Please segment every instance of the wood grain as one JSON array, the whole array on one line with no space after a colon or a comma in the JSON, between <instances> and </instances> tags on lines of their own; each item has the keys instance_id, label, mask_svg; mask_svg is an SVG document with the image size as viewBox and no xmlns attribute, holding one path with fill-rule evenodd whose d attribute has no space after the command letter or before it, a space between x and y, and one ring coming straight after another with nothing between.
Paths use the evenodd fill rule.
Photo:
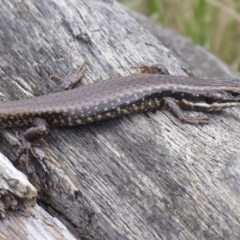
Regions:
<instances>
[{"instance_id":1,"label":"wood grain","mask_svg":"<svg viewBox=\"0 0 240 240\"><path fill-rule=\"evenodd\" d=\"M61 220L78 239L240 239L239 215L240 211L239 199L240 153L239 145L240 141L239 108L225 110L219 114L209 114L211 123L207 126L192 126L183 124L165 111L129 116L81 127L51 129L49 136L41 141L42 150L38 149L42 156L42 161L33 161L41 184L39 195L39 203L45 210ZM0 10L0 95L2 100L10 100L42 95L53 89L55 84L49 79L49 75L56 74L63 76L67 73L67 57L71 54L75 68L85 60L88 71L81 84L99 81L112 77L129 75L134 71L131 67L142 63L147 64L160 63L166 66L172 75L186 75L182 66L171 52L159 41L131 17L117 4L111 1L84 1L70 0L22 1L12 0L2 2ZM11 138L15 138L15 129L0 130L1 137L0 151L11 160L15 159L19 146L12 144ZM13 226L6 222L0 222L0 233L6 232L10 225L13 232L21 231L22 225ZM49 230L44 233L46 239L57 239L57 236L51 235L51 225L43 221L41 225L48 224ZM9 219L21 217L17 210ZM34 219L27 218L28 224L34 226ZM33 217L38 218L38 212Z\"/></svg>"}]
</instances>

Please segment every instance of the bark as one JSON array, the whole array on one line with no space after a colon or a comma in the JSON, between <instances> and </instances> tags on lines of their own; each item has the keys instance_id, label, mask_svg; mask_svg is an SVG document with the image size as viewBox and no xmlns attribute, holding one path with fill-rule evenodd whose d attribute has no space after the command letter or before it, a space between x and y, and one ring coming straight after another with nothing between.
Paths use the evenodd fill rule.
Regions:
<instances>
[{"instance_id":1,"label":"bark","mask_svg":"<svg viewBox=\"0 0 240 240\"><path fill-rule=\"evenodd\" d=\"M1 234L12 239L44 239L205 239L240 239L239 171L240 139L239 123L240 112L238 108L224 110L218 114L209 114L210 122L209 126L194 126L183 124L165 111L133 115L89 125L69 128L52 128L49 135L41 142L41 149L36 149L42 158L33 162L39 180L38 205L23 210L27 217L19 210L12 213L10 206L2 204L5 208L7 217L0 222ZM48 77L52 74L65 75L68 71L67 59L70 54L75 68L85 60L87 69L82 85L122 75L129 75L135 71L130 67L142 64L160 63L166 66L172 75L188 75L184 69L192 68L187 61L183 64L155 37L128 15L120 5L110 1L100 1L92 0L84 1L70 0L22 1L12 0L2 2L0 10L0 74L1 78L0 95L2 100L15 100L48 93L55 85ZM16 143L15 129L0 130L1 137L0 150L7 158L14 160L19 147ZM1 178L1 192L6 189ZM197 54L197 49L192 46L193 55ZM185 59L184 51L177 56ZM169 41L179 36L169 35ZM6 170L0 167L1 177ZM13 224L15 220L25 224ZM209 61L210 57L206 52L205 57ZM236 74L228 70L229 76ZM21 132L26 129L16 129ZM24 196L21 201L27 201Z\"/></svg>"}]
</instances>

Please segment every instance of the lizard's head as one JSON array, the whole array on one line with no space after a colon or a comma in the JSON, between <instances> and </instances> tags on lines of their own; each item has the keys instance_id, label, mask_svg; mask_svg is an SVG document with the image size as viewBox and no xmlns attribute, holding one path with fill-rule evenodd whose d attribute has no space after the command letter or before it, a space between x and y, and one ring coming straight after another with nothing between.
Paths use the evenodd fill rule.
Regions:
<instances>
[{"instance_id":1,"label":"lizard's head","mask_svg":"<svg viewBox=\"0 0 240 240\"><path fill-rule=\"evenodd\" d=\"M227 107L239 106L240 104L240 91L238 91L235 89L231 90L227 90L212 92L208 93L205 98L205 102L210 105L209 110L212 111L217 111L223 109Z\"/></svg>"}]
</instances>

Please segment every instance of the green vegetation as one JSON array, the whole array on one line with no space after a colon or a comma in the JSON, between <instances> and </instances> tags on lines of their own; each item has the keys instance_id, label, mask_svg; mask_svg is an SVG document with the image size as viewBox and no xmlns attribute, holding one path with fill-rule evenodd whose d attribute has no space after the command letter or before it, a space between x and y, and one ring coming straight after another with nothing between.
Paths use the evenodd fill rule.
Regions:
<instances>
[{"instance_id":1,"label":"green vegetation","mask_svg":"<svg viewBox=\"0 0 240 240\"><path fill-rule=\"evenodd\" d=\"M236 70L240 70L240 0L118 0L127 6L148 16L158 23L188 37L195 43L201 45L217 56Z\"/></svg>"}]
</instances>

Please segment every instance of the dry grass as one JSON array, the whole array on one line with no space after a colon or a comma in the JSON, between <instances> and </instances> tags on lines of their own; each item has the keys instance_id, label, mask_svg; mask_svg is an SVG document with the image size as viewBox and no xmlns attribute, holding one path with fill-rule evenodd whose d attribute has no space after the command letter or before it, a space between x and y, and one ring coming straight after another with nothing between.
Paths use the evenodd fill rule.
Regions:
<instances>
[{"instance_id":1,"label":"dry grass","mask_svg":"<svg viewBox=\"0 0 240 240\"><path fill-rule=\"evenodd\" d=\"M150 17L155 21L162 25L170 28L179 33L188 37L195 43L203 46L216 55L235 69L240 70L240 0L127 0L121 0L121 2L133 9L138 11Z\"/></svg>"}]
</instances>

